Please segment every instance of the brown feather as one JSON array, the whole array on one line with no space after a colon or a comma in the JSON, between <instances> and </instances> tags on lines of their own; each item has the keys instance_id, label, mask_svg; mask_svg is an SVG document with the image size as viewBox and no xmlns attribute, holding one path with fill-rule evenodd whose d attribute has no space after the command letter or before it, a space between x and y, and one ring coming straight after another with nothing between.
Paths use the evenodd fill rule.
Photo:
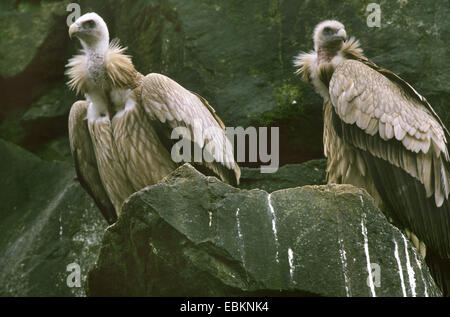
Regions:
<instances>
[{"instance_id":1,"label":"brown feather","mask_svg":"<svg viewBox=\"0 0 450 317\"><path fill-rule=\"evenodd\" d=\"M132 89L136 88L139 84L142 78L141 74L137 72L133 64L129 55L125 55L126 47L121 47L117 41L112 41L108 50L105 56L105 63L108 76L111 82L113 87L128 89Z\"/></svg>"},{"instance_id":2,"label":"brown feather","mask_svg":"<svg viewBox=\"0 0 450 317\"><path fill-rule=\"evenodd\" d=\"M86 118L88 105L87 101L77 101L71 108L69 116L69 138L71 151L73 156L78 179L83 187L93 199L109 224L114 223L117 218L117 214L104 187L99 174L97 162L93 146L91 141Z\"/></svg>"},{"instance_id":3,"label":"brown feather","mask_svg":"<svg viewBox=\"0 0 450 317\"><path fill-rule=\"evenodd\" d=\"M126 47L121 47L117 41L112 41L108 49L105 54L104 59L106 71L110 87L115 87L125 89L135 89L140 83L143 77L140 73L136 71L132 62L130 56L124 54ZM67 69L65 73L69 78L67 84L71 90L75 90L77 94L84 94L88 92L88 82L89 78L88 74L87 59L86 52L82 51L83 54L77 55L70 59L68 64L66 65Z\"/></svg>"}]
</instances>

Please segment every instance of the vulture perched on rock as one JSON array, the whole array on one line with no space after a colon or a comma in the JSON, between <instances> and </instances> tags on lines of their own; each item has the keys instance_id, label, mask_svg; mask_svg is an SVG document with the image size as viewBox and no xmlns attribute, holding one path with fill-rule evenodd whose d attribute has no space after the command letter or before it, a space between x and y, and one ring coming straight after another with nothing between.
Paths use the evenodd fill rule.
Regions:
<instances>
[{"instance_id":1,"label":"vulture perched on rock","mask_svg":"<svg viewBox=\"0 0 450 317\"><path fill-rule=\"evenodd\" d=\"M378 66L365 57L358 41L353 38L348 39L344 25L337 21L324 21L316 26L313 36L314 50L309 53L301 53L295 58L294 63L303 79L312 85L324 100L323 112L324 116L324 154L328 158L327 169L328 182L352 184L366 189L372 196L380 208L393 223L403 229L427 261L437 282L448 296L450 269L450 215L449 194L450 190L449 155L447 144L448 131L427 100L405 81L394 73Z\"/></svg>"},{"instance_id":2,"label":"vulture perched on rock","mask_svg":"<svg viewBox=\"0 0 450 317\"><path fill-rule=\"evenodd\" d=\"M102 18L95 13L88 13L77 19L69 28L69 37L77 37L82 45L82 53L69 60L67 74L70 79L68 83L70 88L85 95L86 100L75 102L71 109L69 117L69 138L78 178L82 185L93 198L109 224L115 222L125 200L133 193L160 180L181 164L178 160L173 160L172 151L176 142L172 139L174 128L181 127L189 132L188 144L195 150L201 149L201 158L192 154L190 162L202 172L208 175L213 175L232 185L238 185L240 170L234 159L233 149L225 134L225 126L207 101L200 96L187 90L166 76L154 72L144 77L134 67L130 57L124 54L125 48L120 47L117 41L110 42L107 26Z\"/></svg>"}]
</instances>

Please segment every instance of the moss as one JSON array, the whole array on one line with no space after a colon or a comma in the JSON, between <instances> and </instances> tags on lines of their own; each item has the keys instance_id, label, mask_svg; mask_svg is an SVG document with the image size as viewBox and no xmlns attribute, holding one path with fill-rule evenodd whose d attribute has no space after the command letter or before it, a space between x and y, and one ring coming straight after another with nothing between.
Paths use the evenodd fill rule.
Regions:
<instances>
[{"instance_id":1,"label":"moss","mask_svg":"<svg viewBox=\"0 0 450 317\"><path fill-rule=\"evenodd\" d=\"M287 120L294 120L298 119L305 118L306 111L305 106L303 102L303 94L299 86L293 84L286 80L282 84L280 87L274 87L274 96L278 106L271 110L265 112L260 116L259 121L263 126L273 126L278 123Z\"/></svg>"}]
</instances>

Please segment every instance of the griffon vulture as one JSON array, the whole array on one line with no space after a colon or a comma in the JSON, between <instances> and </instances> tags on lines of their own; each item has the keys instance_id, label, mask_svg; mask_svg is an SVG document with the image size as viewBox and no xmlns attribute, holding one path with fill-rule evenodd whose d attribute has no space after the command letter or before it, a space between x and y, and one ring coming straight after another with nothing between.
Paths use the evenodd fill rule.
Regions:
<instances>
[{"instance_id":1,"label":"griffon vulture","mask_svg":"<svg viewBox=\"0 0 450 317\"><path fill-rule=\"evenodd\" d=\"M171 151L175 141L170 138L174 128L183 127L191 134L188 142L191 146L200 148L210 155L210 160L192 158L192 164L206 174L214 175L233 186L239 183L240 171L234 159L232 147L225 134L225 126L205 99L187 90L171 79L161 74L153 73L143 76L135 69L129 56L124 54L125 48L120 47L117 41L110 42L108 29L103 19L95 13L87 13L76 20L69 28L70 37L77 37L82 45L82 53L69 60L67 74L70 79L68 86L77 92L85 95L86 100L75 102L71 109L69 117L69 138L78 178L82 185L93 198L106 219L111 224L116 220L124 201L133 193L145 187L156 183L180 165L172 160Z\"/></svg>"},{"instance_id":2,"label":"griffon vulture","mask_svg":"<svg viewBox=\"0 0 450 317\"><path fill-rule=\"evenodd\" d=\"M436 279L443 287L445 293L449 285L450 256L449 155L447 144L448 131L425 98L399 76L376 65L365 57L358 41L353 38L348 39L344 25L337 21L324 21L316 26L313 36L314 50L309 53L301 53L293 60L298 72L306 82L310 83L323 98L324 129L323 138L325 155L328 159L327 168L328 183L347 183L364 188L372 195L382 211L396 224L404 230L424 256L427 249L427 259Z\"/></svg>"}]
</instances>

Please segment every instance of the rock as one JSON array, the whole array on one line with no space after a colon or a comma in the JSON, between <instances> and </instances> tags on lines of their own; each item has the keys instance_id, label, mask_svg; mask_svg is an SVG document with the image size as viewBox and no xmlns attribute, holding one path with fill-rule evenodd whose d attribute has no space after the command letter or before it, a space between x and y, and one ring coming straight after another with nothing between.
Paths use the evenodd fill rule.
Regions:
<instances>
[{"instance_id":1,"label":"rock","mask_svg":"<svg viewBox=\"0 0 450 317\"><path fill-rule=\"evenodd\" d=\"M21 119L21 124L25 132L25 138L23 143L26 148L35 152L39 155L44 149L49 147L45 146L46 142L53 143L60 139L65 139L64 136L67 136L68 128L68 116L72 105L77 99L73 93L62 83L56 86L51 90L35 102L34 102ZM60 156L50 156L51 158L60 159ZM47 156L41 156L43 159ZM67 143L67 151L68 149L68 140Z\"/></svg>"},{"instance_id":2,"label":"rock","mask_svg":"<svg viewBox=\"0 0 450 317\"><path fill-rule=\"evenodd\" d=\"M280 167L276 173L261 173L260 168L241 168L240 189L261 189L270 193L277 190L302 186L309 185L321 185L326 184L326 162L325 158L320 160L313 160L300 164L290 164Z\"/></svg>"},{"instance_id":3,"label":"rock","mask_svg":"<svg viewBox=\"0 0 450 317\"><path fill-rule=\"evenodd\" d=\"M55 87L42 97L31 105L27 112L26 112L22 118L23 122L29 123L35 121L48 119L58 119L62 120L61 116L62 117L67 118L70 111L71 106L77 99L67 88L64 83L63 83Z\"/></svg>"},{"instance_id":4,"label":"rock","mask_svg":"<svg viewBox=\"0 0 450 317\"><path fill-rule=\"evenodd\" d=\"M104 236L98 261L88 276L88 295L95 296L247 296L251 295L270 296L278 295L357 296L439 296L440 292L432 279L424 261L399 230L392 226L375 206L372 198L364 191L349 185L329 186L307 186L276 191L271 194L261 190L241 190L225 184L212 177L205 177L190 166L185 164L160 182L133 195L125 202L122 213L117 223L108 228ZM370 274L374 279L368 282Z\"/></svg>"},{"instance_id":5,"label":"rock","mask_svg":"<svg viewBox=\"0 0 450 317\"><path fill-rule=\"evenodd\" d=\"M25 10L20 10L9 8L9 10L2 12L2 18L0 24L0 35L2 39L0 43L0 55L2 58L0 61L0 78L12 78L24 72L32 63L34 59L38 59L38 63L48 64L55 61L50 59L61 55L61 51L52 52L48 50L59 41L64 40L58 45L66 44L67 32L63 34L55 34L55 23L63 22L61 28L66 29L65 18L67 14L66 8L68 1L63 2L49 3L32 6ZM50 67L47 71L53 71Z\"/></svg>"},{"instance_id":6,"label":"rock","mask_svg":"<svg viewBox=\"0 0 450 317\"><path fill-rule=\"evenodd\" d=\"M64 74L64 68L70 53L75 52L75 47L70 44L67 32L66 17L68 13L65 8L70 1L55 2L34 4L28 3L22 3L16 8L9 8L1 13L0 26L0 87L2 87L2 102L0 106L0 121L9 116L9 112L21 110L22 114L39 98L54 87L57 83L61 84L65 83Z\"/></svg>"},{"instance_id":7,"label":"rock","mask_svg":"<svg viewBox=\"0 0 450 317\"><path fill-rule=\"evenodd\" d=\"M101 239L106 223L92 201L75 179L74 169L70 164L44 161L12 144L0 140L0 199L1 203L0 214L1 218L0 225L0 296L85 296L84 286L86 274L97 258ZM81 287L68 287L66 281L69 274L66 267L72 263L77 263L81 270Z\"/></svg>"},{"instance_id":8,"label":"rock","mask_svg":"<svg viewBox=\"0 0 450 317\"><path fill-rule=\"evenodd\" d=\"M51 161L53 160L60 161L64 161L73 164L73 158L71 153L69 140L68 136L63 136L56 138L54 138L45 143L40 145L36 151L36 155L45 160Z\"/></svg>"}]
</instances>

